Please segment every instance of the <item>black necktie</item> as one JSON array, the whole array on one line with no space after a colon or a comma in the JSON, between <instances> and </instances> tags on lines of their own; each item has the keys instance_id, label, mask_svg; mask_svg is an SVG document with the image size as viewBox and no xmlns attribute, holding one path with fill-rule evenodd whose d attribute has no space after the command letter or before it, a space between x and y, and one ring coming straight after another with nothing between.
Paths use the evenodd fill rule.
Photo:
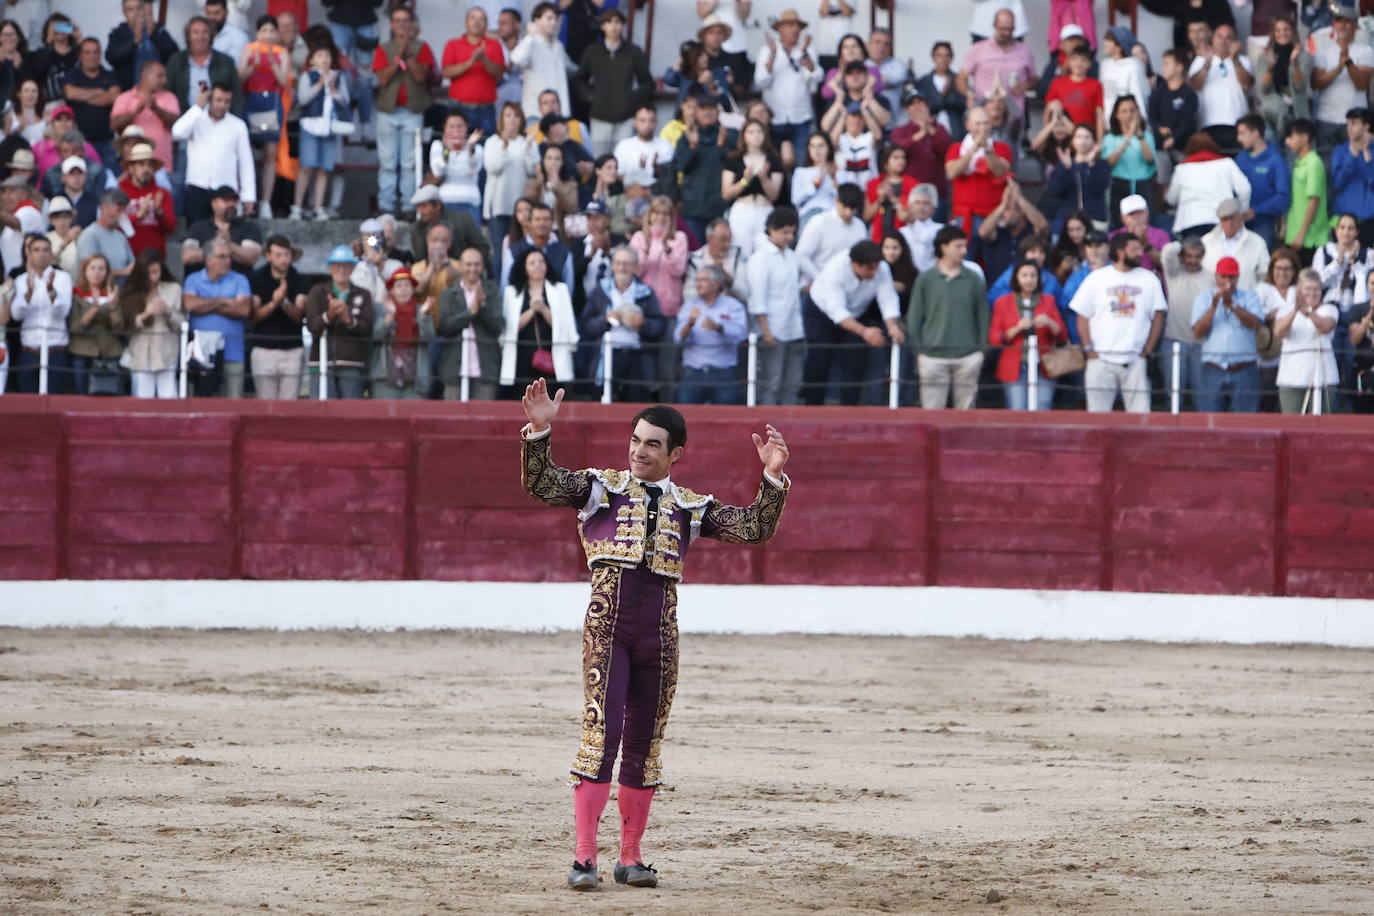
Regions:
<instances>
[{"instance_id":1,"label":"black necktie","mask_svg":"<svg viewBox=\"0 0 1374 916\"><path fill-rule=\"evenodd\" d=\"M644 488L648 497L646 508L646 532L645 537L646 541L651 540L655 534L657 523L659 500L662 491L660 487L646 484Z\"/></svg>"}]
</instances>

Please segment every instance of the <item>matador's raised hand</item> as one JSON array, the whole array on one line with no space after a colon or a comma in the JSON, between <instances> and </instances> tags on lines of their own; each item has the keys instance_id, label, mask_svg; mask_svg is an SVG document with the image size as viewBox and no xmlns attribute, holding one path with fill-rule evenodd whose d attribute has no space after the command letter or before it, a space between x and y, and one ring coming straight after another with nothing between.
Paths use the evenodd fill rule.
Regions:
<instances>
[{"instance_id":1,"label":"matador's raised hand","mask_svg":"<svg viewBox=\"0 0 1374 916\"><path fill-rule=\"evenodd\" d=\"M540 377L528 385L522 400L522 406L531 426L531 432L538 433L546 430L557 414L565 394L565 390L560 388L551 399L548 394L546 381Z\"/></svg>"},{"instance_id":2,"label":"matador's raised hand","mask_svg":"<svg viewBox=\"0 0 1374 916\"><path fill-rule=\"evenodd\" d=\"M766 440L757 433L752 434L752 438L757 450L765 471L769 476L781 480L784 468L789 456L788 449L780 433L772 425L766 425L768 436Z\"/></svg>"}]
</instances>

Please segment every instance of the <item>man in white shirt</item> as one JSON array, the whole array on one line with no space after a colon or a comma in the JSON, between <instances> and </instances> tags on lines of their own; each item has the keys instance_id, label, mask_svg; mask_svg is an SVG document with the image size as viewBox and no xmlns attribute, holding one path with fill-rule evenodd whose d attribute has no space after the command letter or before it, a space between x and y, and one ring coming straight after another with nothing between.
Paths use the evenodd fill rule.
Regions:
<instances>
[{"instance_id":1,"label":"man in white shirt","mask_svg":"<svg viewBox=\"0 0 1374 916\"><path fill-rule=\"evenodd\" d=\"M52 265L52 247L46 237L39 236L30 240L24 272L15 278L11 314L12 319L21 323L20 336L22 349L15 359L16 386L19 393L67 393L70 376L68 318L72 305L72 281L70 276ZM40 391L42 350L45 345L48 349L48 367L46 391Z\"/></svg>"},{"instance_id":2,"label":"man in white shirt","mask_svg":"<svg viewBox=\"0 0 1374 916\"><path fill-rule=\"evenodd\" d=\"M860 217L864 203L864 192L854 185L844 184L837 189L834 209L812 217L803 228L796 249L802 272L803 287L811 285L823 267L838 255L869 236L869 230Z\"/></svg>"},{"instance_id":3,"label":"man in white shirt","mask_svg":"<svg viewBox=\"0 0 1374 916\"><path fill-rule=\"evenodd\" d=\"M1112 238L1110 245L1111 264L1087 275L1069 305L1075 314L1080 337L1088 361L1085 374L1087 409L1091 412L1112 412L1119 392L1127 412L1149 413L1150 393L1146 359L1154 352L1163 331L1168 306L1158 276L1140 266L1143 249L1139 238L1124 232Z\"/></svg>"},{"instance_id":4,"label":"man in white shirt","mask_svg":"<svg viewBox=\"0 0 1374 916\"><path fill-rule=\"evenodd\" d=\"M810 47L811 39L800 40L800 36L807 23L801 20L794 9L787 9L771 26L778 34L778 40L765 33L766 47L760 53L754 69L754 80L772 114L771 139L779 149L784 141L791 141L793 147L800 155L812 130L813 116L811 97L818 87L823 74Z\"/></svg>"},{"instance_id":5,"label":"man in white shirt","mask_svg":"<svg viewBox=\"0 0 1374 916\"><path fill-rule=\"evenodd\" d=\"M645 105L636 110L633 121L634 134L619 141L614 148L614 156L625 187L637 186L652 189L656 186L659 166L670 166L675 149L665 140L655 136L657 129L657 112L651 105Z\"/></svg>"},{"instance_id":6,"label":"man in white shirt","mask_svg":"<svg viewBox=\"0 0 1374 916\"><path fill-rule=\"evenodd\" d=\"M171 127L174 140L186 141L186 185L183 214L187 225L212 216L210 201L215 189L226 186L238 191L246 215L252 216L256 203L256 181L254 164L246 123L228 111L233 99L233 88L223 82L198 92L196 104L188 108Z\"/></svg>"},{"instance_id":7,"label":"man in white shirt","mask_svg":"<svg viewBox=\"0 0 1374 916\"><path fill-rule=\"evenodd\" d=\"M778 207L770 213L765 226L765 238L750 257L747 267L751 295L747 308L756 321L759 333L757 404L762 405L799 405L805 347L800 294L800 266L798 257L791 247L796 235L798 220L796 211L789 207Z\"/></svg>"},{"instance_id":8,"label":"man in white shirt","mask_svg":"<svg viewBox=\"0 0 1374 916\"><path fill-rule=\"evenodd\" d=\"M925 183L913 188L908 196L906 212L902 218L907 222L899 231L907 242L914 264L922 274L935 265L934 237L944 225L932 218L938 206L938 192L933 184Z\"/></svg>"},{"instance_id":9,"label":"man in white shirt","mask_svg":"<svg viewBox=\"0 0 1374 916\"><path fill-rule=\"evenodd\" d=\"M888 265L883 261L880 246L866 238L829 260L817 276L803 302L803 322L809 346L803 370L805 404L824 405L833 361L838 367L840 404L853 406L861 402L869 349L904 343L906 335L901 323L900 307Z\"/></svg>"},{"instance_id":10,"label":"man in white shirt","mask_svg":"<svg viewBox=\"0 0 1374 916\"><path fill-rule=\"evenodd\" d=\"M1200 126L1225 150L1233 150L1238 147L1235 124L1250 111L1247 95L1254 83L1253 68L1248 58L1240 54L1234 26L1222 24L1215 29L1207 54L1195 57L1188 70L1188 83L1198 94L1198 114Z\"/></svg>"},{"instance_id":11,"label":"man in white shirt","mask_svg":"<svg viewBox=\"0 0 1374 916\"><path fill-rule=\"evenodd\" d=\"M1208 274L1215 273L1217 263L1224 257L1233 257L1240 265L1238 288L1244 290L1253 290L1258 283L1265 281L1270 258L1268 247L1262 237L1246 228L1244 222L1244 210L1235 198L1227 198L1218 205L1216 212L1218 224L1202 237L1205 253L1201 269Z\"/></svg>"},{"instance_id":12,"label":"man in white shirt","mask_svg":"<svg viewBox=\"0 0 1374 916\"><path fill-rule=\"evenodd\" d=\"M1358 14L1353 6L1336 6L1333 12L1332 41L1321 45L1314 55L1310 87L1319 92L1313 113L1318 129L1318 146L1324 150L1346 142L1346 113L1349 109L1364 106L1371 79L1374 74L1374 49L1367 42L1355 42Z\"/></svg>"}]
</instances>

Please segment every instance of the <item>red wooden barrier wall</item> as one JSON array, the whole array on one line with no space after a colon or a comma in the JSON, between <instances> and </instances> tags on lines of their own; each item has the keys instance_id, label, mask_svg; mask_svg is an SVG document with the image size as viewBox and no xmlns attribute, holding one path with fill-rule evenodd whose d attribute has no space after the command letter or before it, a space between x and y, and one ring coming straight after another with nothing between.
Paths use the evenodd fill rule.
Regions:
<instances>
[{"instance_id":1,"label":"red wooden barrier wall","mask_svg":"<svg viewBox=\"0 0 1374 916\"><path fill-rule=\"evenodd\" d=\"M695 582L965 586L1363 597L1374 593L1374 422L1362 417L1098 416L823 408L690 408L690 442L674 479L734 502L750 500L760 471L748 434L770 419L790 438L796 486L781 531L767 547L741 548L706 542L694 550L688 579ZM144 402L8 396L0 400L0 578L155 578L575 580L585 576L571 513L542 508L518 488L518 405L381 402ZM565 466L623 466L632 407L568 403L555 431L554 455Z\"/></svg>"}]
</instances>

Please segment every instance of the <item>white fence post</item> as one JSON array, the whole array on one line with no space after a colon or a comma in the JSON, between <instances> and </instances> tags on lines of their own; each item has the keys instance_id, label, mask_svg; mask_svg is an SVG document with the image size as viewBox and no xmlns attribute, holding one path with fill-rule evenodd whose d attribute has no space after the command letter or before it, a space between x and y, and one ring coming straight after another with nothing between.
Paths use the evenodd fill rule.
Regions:
<instances>
[{"instance_id":1,"label":"white fence post","mask_svg":"<svg viewBox=\"0 0 1374 916\"><path fill-rule=\"evenodd\" d=\"M470 400L470 380L469 376L470 362L469 352L470 340L475 339L475 335L472 326L467 326L460 337L461 352L460 357L460 400L465 403Z\"/></svg>"},{"instance_id":2,"label":"white fence post","mask_svg":"<svg viewBox=\"0 0 1374 916\"><path fill-rule=\"evenodd\" d=\"M751 408L757 406L757 373L758 351L758 338L756 332L751 331L748 337L747 364L746 405Z\"/></svg>"},{"instance_id":3,"label":"white fence post","mask_svg":"<svg viewBox=\"0 0 1374 916\"><path fill-rule=\"evenodd\" d=\"M1034 328L1025 336L1026 346L1027 410L1033 412L1038 410L1039 364L1038 351L1038 336Z\"/></svg>"},{"instance_id":4,"label":"white fence post","mask_svg":"<svg viewBox=\"0 0 1374 916\"><path fill-rule=\"evenodd\" d=\"M321 330L319 352L319 384L318 399L326 402L329 398L328 388L329 384L329 377L328 330L325 328Z\"/></svg>"},{"instance_id":5,"label":"white fence post","mask_svg":"<svg viewBox=\"0 0 1374 916\"><path fill-rule=\"evenodd\" d=\"M1171 344L1172 363L1170 377L1170 395L1171 411L1172 415L1179 415L1181 408L1181 342L1174 340Z\"/></svg>"},{"instance_id":6,"label":"white fence post","mask_svg":"<svg viewBox=\"0 0 1374 916\"><path fill-rule=\"evenodd\" d=\"M900 405L900 377L901 355L900 345L894 341L890 346L889 375L889 409L897 409Z\"/></svg>"},{"instance_id":7,"label":"white fence post","mask_svg":"<svg viewBox=\"0 0 1374 916\"><path fill-rule=\"evenodd\" d=\"M49 392L49 343L47 337L48 330L45 326L43 330L44 335L40 350L39 383L39 395L47 395Z\"/></svg>"},{"instance_id":8,"label":"white fence post","mask_svg":"<svg viewBox=\"0 0 1374 916\"><path fill-rule=\"evenodd\" d=\"M184 399L188 398L189 380L189 368L188 364L189 356L190 320L188 315L183 320L181 326L178 359L178 398Z\"/></svg>"}]
</instances>

